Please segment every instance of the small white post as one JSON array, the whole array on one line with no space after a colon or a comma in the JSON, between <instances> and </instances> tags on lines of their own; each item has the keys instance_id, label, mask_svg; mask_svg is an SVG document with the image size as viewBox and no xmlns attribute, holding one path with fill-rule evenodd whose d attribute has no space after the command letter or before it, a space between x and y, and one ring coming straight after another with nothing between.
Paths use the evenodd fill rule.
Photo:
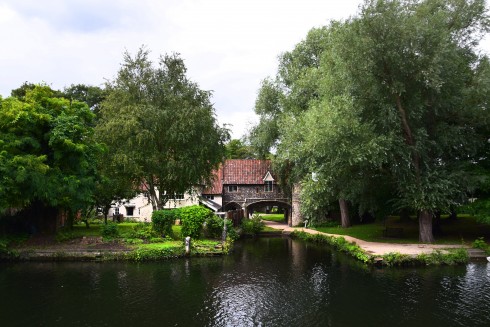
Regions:
<instances>
[{"instance_id":1,"label":"small white post","mask_svg":"<svg viewBox=\"0 0 490 327\"><path fill-rule=\"evenodd\" d=\"M191 238L192 237L188 236L185 239L185 251L186 255L189 255L190 254L190 250Z\"/></svg>"}]
</instances>

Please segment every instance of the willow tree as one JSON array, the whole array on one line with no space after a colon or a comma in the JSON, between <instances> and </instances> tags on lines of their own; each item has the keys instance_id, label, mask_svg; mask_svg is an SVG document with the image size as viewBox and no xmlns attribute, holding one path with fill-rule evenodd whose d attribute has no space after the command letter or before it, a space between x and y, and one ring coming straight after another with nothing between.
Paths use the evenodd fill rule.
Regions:
<instances>
[{"instance_id":1,"label":"willow tree","mask_svg":"<svg viewBox=\"0 0 490 327\"><path fill-rule=\"evenodd\" d=\"M133 58L127 51L120 69L115 79L107 83L106 88L107 95L101 106L101 117L96 129L98 137L107 145L112 158L118 162L116 173L132 181L134 187L147 193L154 209L161 209L168 200L178 194L189 192L195 186L201 185L211 178L211 173L221 161L224 155L224 144L229 138L227 130L217 125L214 109L210 101L211 93L200 89L197 84L189 80L186 75L186 68L182 59L176 54L160 56L156 68L149 58L149 51L142 47Z\"/></svg>"},{"instance_id":2,"label":"willow tree","mask_svg":"<svg viewBox=\"0 0 490 327\"><path fill-rule=\"evenodd\" d=\"M478 161L478 154L485 145L488 137L484 132L488 119L488 74L486 57L478 53L477 46L479 40L488 30L489 23L484 1L438 0L413 1L409 0L372 0L364 3L358 15L343 22L334 22L322 29L316 29L288 55L284 57L273 86L263 90L278 90L278 107L272 120L267 117L260 123L271 121L280 127L274 129L279 158L299 148L288 148L287 143L291 129L281 127L289 121L295 124L308 121L306 131L311 130L304 144L322 144L333 149L319 149L304 151L304 157L296 160L296 166L315 165L321 167L317 158L329 164L337 162L323 177L330 187L340 185L339 194L356 194L360 186L379 174L370 170L379 165L379 172L387 175L397 191L394 198L399 206L413 209L419 212L419 237L422 242L433 242L432 217L435 211L447 209L467 192L470 170L468 166ZM351 179L363 178L361 184L343 182L347 168L356 170ZM353 118L352 133L341 130L347 116ZM336 106L334 99L340 97L347 100L348 105ZM323 108L313 121L303 118ZM358 144L366 144L366 150L358 149L353 134ZM369 155L374 149L385 148L374 156ZM348 151L334 151L343 147L353 147ZM330 133L322 133L322 128L332 128Z\"/></svg>"}]
</instances>

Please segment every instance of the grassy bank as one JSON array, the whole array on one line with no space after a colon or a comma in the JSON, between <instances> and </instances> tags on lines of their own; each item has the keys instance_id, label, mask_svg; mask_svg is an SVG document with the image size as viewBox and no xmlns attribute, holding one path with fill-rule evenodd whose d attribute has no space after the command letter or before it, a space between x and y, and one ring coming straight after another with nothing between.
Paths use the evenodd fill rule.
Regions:
<instances>
[{"instance_id":1,"label":"grassy bank","mask_svg":"<svg viewBox=\"0 0 490 327\"><path fill-rule=\"evenodd\" d=\"M354 225L348 228L343 228L334 223L329 226L319 226L311 228L325 233L350 236L367 241L373 242L396 243L418 243L418 222L414 216L408 221L401 221L399 217L395 216L391 216L384 221ZM475 240L483 236L488 243L490 240L490 225L480 223L474 218L467 215L461 215L455 220L451 220L443 216L440 223L440 231L435 231L435 244L464 244L469 245ZM383 234L386 228L395 228L402 231L399 235L389 237Z\"/></svg>"},{"instance_id":2,"label":"grassy bank","mask_svg":"<svg viewBox=\"0 0 490 327\"><path fill-rule=\"evenodd\" d=\"M56 235L49 236L19 237L0 238L0 257L13 260L119 260L142 261L158 260L185 256L185 245L181 235L181 226L176 225L172 226L172 234L164 237L154 232L150 224L125 222L117 224L91 224L89 228L84 225L76 225L71 229L60 229ZM221 240L205 239L201 240L191 240L190 256L220 255L227 252L231 247L232 239L222 244Z\"/></svg>"},{"instance_id":3,"label":"grassy bank","mask_svg":"<svg viewBox=\"0 0 490 327\"><path fill-rule=\"evenodd\" d=\"M292 237L315 243L326 244L332 246L335 250L343 252L367 264L380 264L386 266L406 266L447 265L466 264L469 259L466 249L449 249L441 251L437 251L427 254L422 254L415 256L405 255L397 253L390 253L380 257L375 257L363 251L361 247L352 242L348 242L345 238L318 234L312 234L296 231L291 234Z\"/></svg>"}]
</instances>

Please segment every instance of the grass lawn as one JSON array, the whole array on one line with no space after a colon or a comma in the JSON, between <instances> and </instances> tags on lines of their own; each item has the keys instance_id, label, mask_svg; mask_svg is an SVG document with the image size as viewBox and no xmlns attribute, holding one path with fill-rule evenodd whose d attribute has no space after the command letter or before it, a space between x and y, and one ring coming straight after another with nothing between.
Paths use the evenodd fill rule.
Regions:
<instances>
[{"instance_id":1,"label":"grass lawn","mask_svg":"<svg viewBox=\"0 0 490 327\"><path fill-rule=\"evenodd\" d=\"M281 222L285 222L284 214L272 214L258 213L261 217L263 220Z\"/></svg>"},{"instance_id":2,"label":"grass lawn","mask_svg":"<svg viewBox=\"0 0 490 327\"><path fill-rule=\"evenodd\" d=\"M396 215L388 218L385 222L376 222L372 223L355 225L349 228L333 227L322 227L312 228L319 231L332 234L347 235L367 241L391 243L418 243L418 220L412 219L408 222L402 222ZM444 217L441 221L441 225L442 233L439 235L435 235L436 244L470 244L476 239L480 237L485 237L486 241L490 242L490 225L478 223L474 218L461 215L454 222ZM396 228L403 228L403 237L383 237L383 231L386 226Z\"/></svg>"}]
</instances>

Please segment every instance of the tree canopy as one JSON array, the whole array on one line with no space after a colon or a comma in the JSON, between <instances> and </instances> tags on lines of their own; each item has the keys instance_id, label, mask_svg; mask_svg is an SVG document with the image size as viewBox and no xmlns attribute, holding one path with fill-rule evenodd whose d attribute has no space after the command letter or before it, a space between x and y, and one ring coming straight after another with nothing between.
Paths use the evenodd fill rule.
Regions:
<instances>
[{"instance_id":1,"label":"tree canopy","mask_svg":"<svg viewBox=\"0 0 490 327\"><path fill-rule=\"evenodd\" d=\"M94 116L85 103L69 100L59 97L59 93L44 85L34 85L25 90L19 97L13 96L0 100L0 177L2 181L0 188L0 211L10 208L23 212L27 212L26 216L37 217L36 227L53 230L56 216L60 209L73 213L83 208L93 201L93 189L97 178L96 159L103 149L93 138L93 122Z\"/></svg>"},{"instance_id":2,"label":"tree canopy","mask_svg":"<svg viewBox=\"0 0 490 327\"><path fill-rule=\"evenodd\" d=\"M184 61L176 54L160 56L156 67L149 58L149 51L141 47L134 57L126 52L120 69L115 79L107 83L106 88L107 95L101 106L101 117L96 129L98 138L105 143L114 162L114 173L131 180L134 186L148 193L154 209L161 209L167 201L175 195L190 191L195 186L205 184L211 177L212 170L218 167L225 154L224 145L229 137L228 130L217 125L213 106L210 101L211 93L200 89L197 84L187 79Z\"/></svg>"},{"instance_id":3,"label":"tree canopy","mask_svg":"<svg viewBox=\"0 0 490 327\"><path fill-rule=\"evenodd\" d=\"M489 74L487 57L478 52L477 43L488 32L489 22L484 1L440 0L366 0L357 15L343 22L332 22L327 26L311 30L306 39L289 52L282 55L276 79L267 79L263 84L256 103L256 111L261 117L260 123L252 132L252 144L264 147L277 146L277 165L291 169L292 182L304 182L303 194L317 194L306 209L325 206L320 202L334 199L345 200L363 210L374 210L380 200L366 195L380 190L385 199L399 208L409 208L419 213L420 241L432 242L432 215L464 200L476 180L474 167L482 162L481 150L487 146ZM388 198L381 190L395 190ZM311 180L311 172L316 174L317 183Z\"/></svg>"}]
</instances>

